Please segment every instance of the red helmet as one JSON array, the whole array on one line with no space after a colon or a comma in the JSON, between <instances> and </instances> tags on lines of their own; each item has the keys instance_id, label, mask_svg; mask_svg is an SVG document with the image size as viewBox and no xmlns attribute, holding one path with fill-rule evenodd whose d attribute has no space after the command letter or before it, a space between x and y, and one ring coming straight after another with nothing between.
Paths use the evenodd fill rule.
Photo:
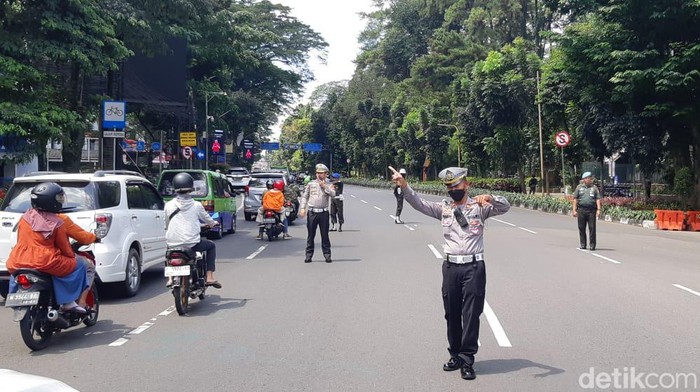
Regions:
<instances>
[{"instance_id":1,"label":"red helmet","mask_svg":"<svg viewBox=\"0 0 700 392\"><path fill-rule=\"evenodd\" d=\"M285 187L285 185L283 180L275 180L273 184L273 187L278 190L283 192Z\"/></svg>"}]
</instances>

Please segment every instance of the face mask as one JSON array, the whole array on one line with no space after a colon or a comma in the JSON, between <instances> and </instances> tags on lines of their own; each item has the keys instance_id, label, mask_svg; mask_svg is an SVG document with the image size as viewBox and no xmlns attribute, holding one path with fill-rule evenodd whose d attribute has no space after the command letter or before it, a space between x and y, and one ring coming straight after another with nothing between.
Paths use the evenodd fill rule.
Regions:
<instances>
[{"instance_id":1,"label":"face mask","mask_svg":"<svg viewBox=\"0 0 700 392\"><path fill-rule=\"evenodd\" d=\"M453 190L449 190L448 193L451 198L456 202L457 202L461 201L464 197L466 192L464 189L457 189Z\"/></svg>"}]
</instances>

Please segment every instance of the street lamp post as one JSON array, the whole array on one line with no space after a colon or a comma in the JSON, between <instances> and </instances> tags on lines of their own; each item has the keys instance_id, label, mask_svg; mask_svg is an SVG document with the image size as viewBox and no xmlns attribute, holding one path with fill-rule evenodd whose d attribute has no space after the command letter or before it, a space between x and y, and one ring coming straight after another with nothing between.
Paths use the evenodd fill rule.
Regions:
<instances>
[{"instance_id":1,"label":"street lamp post","mask_svg":"<svg viewBox=\"0 0 700 392\"><path fill-rule=\"evenodd\" d=\"M204 145L205 151L205 159L204 170L208 170L209 161L208 156L209 147L208 144L209 136L208 129L208 125L210 118L208 111L208 103L213 96L220 95L228 95L224 92L220 92L204 91L205 97L205 147ZM213 95L210 99L209 94Z\"/></svg>"},{"instance_id":2,"label":"street lamp post","mask_svg":"<svg viewBox=\"0 0 700 392\"><path fill-rule=\"evenodd\" d=\"M458 135L458 167L461 167L461 141ZM459 133L459 128L456 126L452 124L438 124L438 126L447 127L453 127L455 130L457 134Z\"/></svg>"}]
</instances>

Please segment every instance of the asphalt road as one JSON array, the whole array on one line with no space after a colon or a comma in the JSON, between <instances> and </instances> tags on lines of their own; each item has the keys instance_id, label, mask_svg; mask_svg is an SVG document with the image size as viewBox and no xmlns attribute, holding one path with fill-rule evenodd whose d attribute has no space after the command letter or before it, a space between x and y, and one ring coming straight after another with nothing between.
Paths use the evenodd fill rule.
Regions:
<instances>
[{"instance_id":1,"label":"asphalt road","mask_svg":"<svg viewBox=\"0 0 700 392\"><path fill-rule=\"evenodd\" d=\"M0 309L0 367L58 379L82 391L414 391L537 391L630 390L660 382L664 386L700 386L700 233L655 231L609 222L598 222L598 249L594 252L579 250L575 218L512 207L509 213L486 221L487 306L481 322L480 350L476 357L477 380L464 382L457 372L445 373L441 367L448 357L440 289L442 240L438 221L419 214L406 203L402 217L406 225L394 224L395 199L390 191L346 186L344 232L331 232L333 264L323 262L318 235L314 263L304 264L305 220L299 218L291 228L292 240L257 241L255 222L245 222L240 210L238 232L218 241L217 279L225 286L220 290L210 290L205 301L193 300L191 314L181 317L174 312L172 295L165 289L162 266L145 272L141 290L135 298L104 297L98 324L91 328L78 327L55 336L50 347L34 354L24 346L10 309Z\"/></svg>"}]
</instances>

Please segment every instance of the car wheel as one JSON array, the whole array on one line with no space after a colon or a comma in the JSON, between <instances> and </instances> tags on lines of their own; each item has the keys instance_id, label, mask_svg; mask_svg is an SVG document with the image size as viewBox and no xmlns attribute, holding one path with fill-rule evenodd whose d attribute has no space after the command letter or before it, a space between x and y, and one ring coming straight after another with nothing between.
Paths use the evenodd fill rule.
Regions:
<instances>
[{"instance_id":1,"label":"car wheel","mask_svg":"<svg viewBox=\"0 0 700 392\"><path fill-rule=\"evenodd\" d=\"M223 226L223 220L221 219L219 220L218 221L219 225L218 230L214 231L210 231L208 237L211 239L219 240L223 238L224 229Z\"/></svg>"},{"instance_id":2,"label":"car wheel","mask_svg":"<svg viewBox=\"0 0 700 392\"><path fill-rule=\"evenodd\" d=\"M140 287L141 277L141 258L137 249L131 248L129 251L125 272L126 272L125 280L123 284L123 289L125 297L132 297L137 293Z\"/></svg>"},{"instance_id":3,"label":"car wheel","mask_svg":"<svg viewBox=\"0 0 700 392\"><path fill-rule=\"evenodd\" d=\"M245 220L248 221L252 221L254 220L253 215L252 213L244 213L245 217Z\"/></svg>"},{"instance_id":4,"label":"car wheel","mask_svg":"<svg viewBox=\"0 0 700 392\"><path fill-rule=\"evenodd\" d=\"M3 296L1 297L6 298L8 294L9 290L9 281L0 281L0 296Z\"/></svg>"},{"instance_id":5,"label":"car wheel","mask_svg":"<svg viewBox=\"0 0 700 392\"><path fill-rule=\"evenodd\" d=\"M234 234L236 231L236 224L237 220L235 214L232 218L231 228L228 231L229 234Z\"/></svg>"}]
</instances>

